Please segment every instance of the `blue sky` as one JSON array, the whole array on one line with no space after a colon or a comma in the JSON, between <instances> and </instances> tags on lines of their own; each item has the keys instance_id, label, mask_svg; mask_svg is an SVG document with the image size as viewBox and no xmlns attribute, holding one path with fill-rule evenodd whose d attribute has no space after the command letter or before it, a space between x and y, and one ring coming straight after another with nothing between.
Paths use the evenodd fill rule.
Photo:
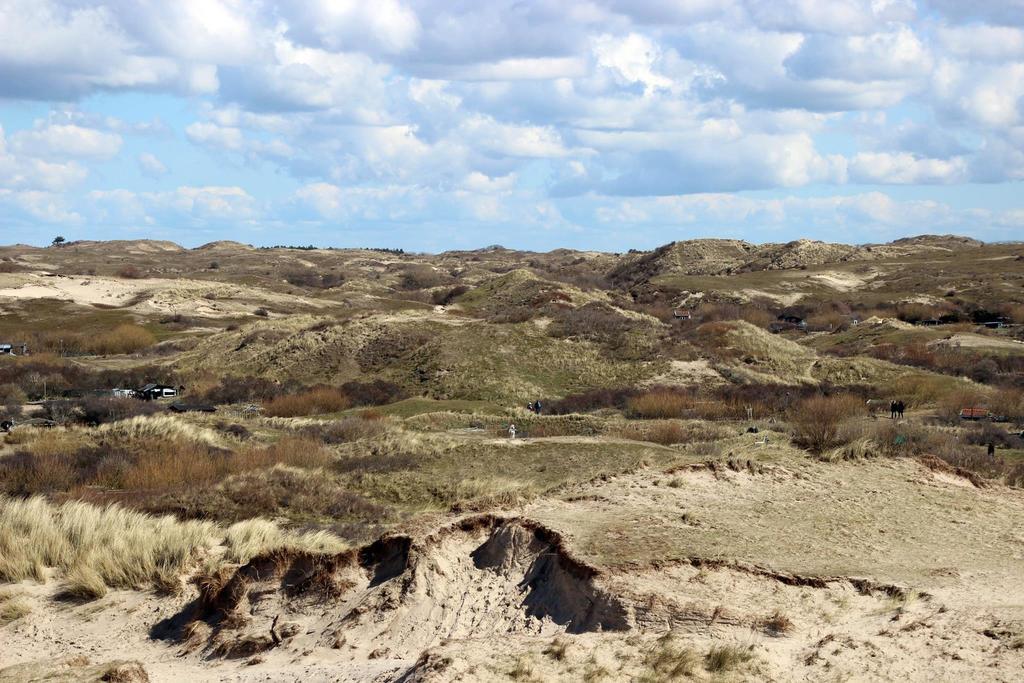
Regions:
<instances>
[{"instance_id":1,"label":"blue sky","mask_svg":"<svg viewBox=\"0 0 1024 683\"><path fill-rule=\"evenodd\" d=\"M428 252L493 244L544 250L561 247L618 251L699 236L737 237L757 242L810 238L859 243L885 241L910 234L955 232L989 240L1024 239L1024 4L1017 0L966 3L956 0L410 0L277 2L228 0L0 0L0 223L7 242L47 243L58 233L70 239L170 239L190 247L221 238L253 243L400 247Z\"/></svg>"}]
</instances>

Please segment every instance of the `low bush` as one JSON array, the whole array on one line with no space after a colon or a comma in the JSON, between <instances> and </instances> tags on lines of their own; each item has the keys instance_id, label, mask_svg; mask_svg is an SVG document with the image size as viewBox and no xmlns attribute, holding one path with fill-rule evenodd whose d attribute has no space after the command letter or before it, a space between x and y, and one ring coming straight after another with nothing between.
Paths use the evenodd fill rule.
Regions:
<instances>
[{"instance_id":1,"label":"low bush","mask_svg":"<svg viewBox=\"0 0 1024 683\"><path fill-rule=\"evenodd\" d=\"M0 405L7 406L20 406L28 400L27 396L21 388L14 384L8 383L0 384Z\"/></svg>"},{"instance_id":2,"label":"low bush","mask_svg":"<svg viewBox=\"0 0 1024 683\"><path fill-rule=\"evenodd\" d=\"M371 416L359 415L314 425L309 425L302 428L300 432L304 437L317 440L327 444L347 443L378 436L385 432L387 428L384 422Z\"/></svg>"},{"instance_id":3,"label":"low bush","mask_svg":"<svg viewBox=\"0 0 1024 683\"><path fill-rule=\"evenodd\" d=\"M790 413L789 420L793 430L793 437L796 444L814 453L820 454L826 450L842 445L840 426L847 420L863 413L865 409L863 401L852 395L841 394L830 396L820 395L802 400Z\"/></svg>"},{"instance_id":4,"label":"low bush","mask_svg":"<svg viewBox=\"0 0 1024 683\"><path fill-rule=\"evenodd\" d=\"M144 273L140 269L133 265L125 265L116 272L118 276L125 279L142 279L146 277Z\"/></svg>"},{"instance_id":5,"label":"low bush","mask_svg":"<svg viewBox=\"0 0 1024 683\"><path fill-rule=\"evenodd\" d=\"M401 289L409 291L427 289L444 285L449 283L453 280L449 274L425 265L414 265L406 268L400 277L399 284Z\"/></svg>"},{"instance_id":6,"label":"low bush","mask_svg":"<svg viewBox=\"0 0 1024 683\"><path fill-rule=\"evenodd\" d=\"M407 394L403 388L394 383L378 379L367 382L353 381L346 382L339 388L354 406L370 406L385 405L406 398Z\"/></svg>"},{"instance_id":7,"label":"low bush","mask_svg":"<svg viewBox=\"0 0 1024 683\"><path fill-rule=\"evenodd\" d=\"M81 421L87 424L103 424L138 416L152 415L163 410L163 406L157 402L149 401L142 401L132 398L96 397L89 397L76 402Z\"/></svg>"},{"instance_id":8,"label":"low bush","mask_svg":"<svg viewBox=\"0 0 1024 683\"><path fill-rule=\"evenodd\" d=\"M220 423L216 426L218 430L230 435L235 438L243 441L248 439L251 437L251 433L249 429L243 425L235 423L230 424Z\"/></svg>"},{"instance_id":9,"label":"low bush","mask_svg":"<svg viewBox=\"0 0 1024 683\"><path fill-rule=\"evenodd\" d=\"M218 404L226 404L268 401L286 392L291 388L261 377L249 376L229 376L221 379L218 385L206 391L204 398L207 402Z\"/></svg>"},{"instance_id":10,"label":"low bush","mask_svg":"<svg viewBox=\"0 0 1024 683\"><path fill-rule=\"evenodd\" d=\"M629 400L638 394L638 390L629 388L618 388L616 389L596 389L576 394L569 395L561 399L544 401L544 412L559 415L590 412L595 410L611 408L622 410L626 408Z\"/></svg>"},{"instance_id":11,"label":"low bush","mask_svg":"<svg viewBox=\"0 0 1024 683\"><path fill-rule=\"evenodd\" d=\"M435 305L448 305L456 298L468 292L470 288L464 285L459 285L450 289L444 289L436 291L432 294L432 303Z\"/></svg>"},{"instance_id":12,"label":"low bush","mask_svg":"<svg viewBox=\"0 0 1024 683\"><path fill-rule=\"evenodd\" d=\"M590 303L578 308L556 309L553 313L553 320L547 329L550 336L562 338L570 337L588 340L614 347L622 344L624 335L642 324L605 304Z\"/></svg>"},{"instance_id":13,"label":"low bush","mask_svg":"<svg viewBox=\"0 0 1024 683\"><path fill-rule=\"evenodd\" d=\"M213 489L191 492L182 496L170 496L159 500L155 505L186 518L214 518L221 521L233 522L259 517L285 518L295 521L329 519L335 522L372 522L390 518L389 511L347 488L322 469L310 470L282 465L278 465L268 469L244 472L227 477Z\"/></svg>"},{"instance_id":14,"label":"low bush","mask_svg":"<svg viewBox=\"0 0 1024 683\"><path fill-rule=\"evenodd\" d=\"M343 284L346 278L343 274L334 272L328 272L324 273L310 268L311 269L289 271L285 276L285 280L290 284L301 287L320 289L329 289L337 287Z\"/></svg>"}]
</instances>

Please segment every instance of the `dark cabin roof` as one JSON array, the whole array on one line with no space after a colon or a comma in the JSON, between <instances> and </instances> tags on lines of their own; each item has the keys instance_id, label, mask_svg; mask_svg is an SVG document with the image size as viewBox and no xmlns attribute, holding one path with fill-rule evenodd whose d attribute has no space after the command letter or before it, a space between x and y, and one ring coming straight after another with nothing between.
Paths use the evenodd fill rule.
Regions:
<instances>
[{"instance_id":1,"label":"dark cabin roof","mask_svg":"<svg viewBox=\"0 0 1024 683\"><path fill-rule=\"evenodd\" d=\"M189 403L177 402L169 406L169 410L180 413L183 412L202 412L211 413L216 411L216 407L210 404L200 403Z\"/></svg>"}]
</instances>

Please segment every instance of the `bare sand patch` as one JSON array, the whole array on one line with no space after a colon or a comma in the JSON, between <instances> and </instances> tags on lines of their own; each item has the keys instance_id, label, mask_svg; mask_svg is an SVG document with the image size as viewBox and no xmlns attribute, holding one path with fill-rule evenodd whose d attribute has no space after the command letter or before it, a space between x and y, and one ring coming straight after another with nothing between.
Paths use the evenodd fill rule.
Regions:
<instances>
[{"instance_id":1,"label":"bare sand patch","mask_svg":"<svg viewBox=\"0 0 1024 683\"><path fill-rule=\"evenodd\" d=\"M0 299L25 300L48 298L84 305L98 305L116 307L126 307L141 313L184 314L193 316L210 317L248 313L261 306L274 305L312 309L321 308L331 303L315 299L282 294L256 287L197 280L152 278L132 280L93 276L66 276L25 273L7 275L0 279Z\"/></svg>"},{"instance_id":2,"label":"bare sand patch","mask_svg":"<svg viewBox=\"0 0 1024 683\"><path fill-rule=\"evenodd\" d=\"M934 341L929 345L942 347L981 348L997 349L1020 353L1024 353L1024 344L1018 341L972 333L956 333L949 338Z\"/></svg>"},{"instance_id":3,"label":"bare sand patch","mask_svg":"<svg viewBox=\"0 0 1024 683\"><path fill-rule=\"evenodd\" d=\"M873 273L863 275L842 271L825 271L811 276L811 279L838 291L842 292L846 292L863 287L868 281Z\"/></svg>"}]
</instances>

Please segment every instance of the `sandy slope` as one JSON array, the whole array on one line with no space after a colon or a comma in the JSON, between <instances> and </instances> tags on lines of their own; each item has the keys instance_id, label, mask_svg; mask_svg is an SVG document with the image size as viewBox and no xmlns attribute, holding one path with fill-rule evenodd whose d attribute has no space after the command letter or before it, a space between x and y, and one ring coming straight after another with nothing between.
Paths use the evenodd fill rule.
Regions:
<instances>
[{"instance_id":1,"label":"sandy slope","mask_svg":"<svg viewBox=\"0 0 1024 683\"><path fill-rule=\"evenodd\" d=\"M754 656L737 670L739 677L777 680L1019 680L1024 674L1024 605L1018 589L1024 579L1023 494L996 486L978 489L953 474L906 460L828 464L793 458L790 447L770 445L754 465L687 467L667 474L647 469L578 486L500 517L473 515L368 546L358 553L326 558L300 555L260 559L210 585L198 603L194 589L175 599L118 591L95 603L77 606L52 601L55 585L21 587L33 601L33 614L3 628L0 666L84 654L93 661L142 660L153 680L454 680L506 680L512 670L530 670L535 680L576 680L604 668L608 680L637 678L646 672L666 633L695 654L695 677L708 678L701 659L711 647L731 643ZM562 658L543 653L557 637L569 645ZM769 625L774 614L790 623L780 631ZM166 641L148 640L150 629Z\"/></svg>"},{"instance_id":2,"label":"sandy slope","mask_svg":"<svg viewBox=\"0 0 1024 683\"><path fill-rule=\"evenodd\" d=\"M0 299L21 300L51 298L83 305L96 305L126 307L141 313L179 313L195 316L215 317L240 313L250 313L260 306L276 305L292 309L315 309L324 307L329 303L310 298L281 294L256 287L197 280L152 278L131 280L91 276L64 276L35 273L0 274Z\"/></svg>"}]
</instances>

